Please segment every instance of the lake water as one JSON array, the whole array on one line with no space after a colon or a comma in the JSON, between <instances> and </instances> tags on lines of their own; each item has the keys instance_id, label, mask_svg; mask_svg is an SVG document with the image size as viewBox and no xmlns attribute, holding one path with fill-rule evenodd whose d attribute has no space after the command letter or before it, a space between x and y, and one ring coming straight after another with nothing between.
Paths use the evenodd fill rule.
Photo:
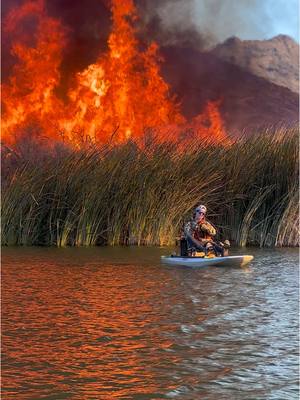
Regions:
<instances>
[{"instance_id":1,"label":"lake water","mask_svg":"<svg viewBox=\"0 0 300 400\"><path fill-rule=\"evenodd\" d=\"M219 268L211 267L200 269L162 266L159 261L160 255L167 254L171 250L156 248L98 248L76 249L8 248L2 250L2 399L89 399L190 399L235 399L298 399L298 249L266 250L247 249L241 252L254 255L255 259L248 269Z\"/></svg>"}]
</instances>

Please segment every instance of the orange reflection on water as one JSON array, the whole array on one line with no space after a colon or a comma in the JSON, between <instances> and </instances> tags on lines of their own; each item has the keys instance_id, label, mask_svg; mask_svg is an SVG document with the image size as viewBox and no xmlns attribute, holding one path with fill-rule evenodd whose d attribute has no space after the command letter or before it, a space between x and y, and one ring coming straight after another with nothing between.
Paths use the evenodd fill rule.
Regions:
<instances>
[{"instance_id":1,"label":"orange reflection on water","mask_svg":"<svg viewBox=\"0 0 300 400\"><path fill-rule=\"evenodd\" d=\"M194 399L235 398L236 394L244 393L247 398L271 398L275 392L277 398L291 398L295 392L295 373L298 369L297 348L297 312L292 312L298 310L296 268L297 253L274 251L279 268L274 264L270 267L270 251L259 251L259 268L250 267L251 274L240 269L224 268L206 268L199 270L159 266L160 249L101 248L97 249L5 249L2 265L2 394L4 399L73 399L77 400L104 399L160 399L167 398Z\"/></svg>"},{"instance_id":2,"label":"orange reflection on water","mask_svg":"<svg viewBox=\"0 0 300 400\"><path fill-rule=\"evenodd\" d=\"M3 388L13 396L26 396L51 393L70 394L72 399L109 398L120 398L131 393L159 393L160 371L170 369L173 362L178 362L178 358L170 353L162 363L162 359L174 343L161 331L161 314L160 309L163 305L155 299L157 282L147 282L147 287L140 281L142 277L133 275L130 267L122 267L122 273L118 267L98 270L94 268L83 269L70 266L66 268L50 265L36 266L27 269L27 274L14 270L4 270L3 279L3 353L4 357L3 374ZM17 285L11 281L19 274Z\"/></svg>"}]
</instances>

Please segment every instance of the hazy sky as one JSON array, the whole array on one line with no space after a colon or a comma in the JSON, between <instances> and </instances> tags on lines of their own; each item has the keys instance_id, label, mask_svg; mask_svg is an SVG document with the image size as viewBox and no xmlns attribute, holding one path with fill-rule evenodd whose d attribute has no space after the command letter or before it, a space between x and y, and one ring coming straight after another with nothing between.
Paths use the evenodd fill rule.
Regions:
<instances>
[{"instance_id":1,"label":"hazy sky","mask_svg":"<svg viewBox=\"0 0 300 400\"><path fill-rule=\"evenodd\" d=\"M299 42L299 0L273 0L272 2L268 1L270 4L268 9L269 11L272 23L272 28L269 35L273 36L274 34L283 33L287 34L292 37Z\"/></svg>"},{"instance_id":2,"label":"hazy sky","mask_svg":"<svg viewBox=\"0 0 300 400\"><path fill-rule=\"evenodd\" d=\"M217 41L222 41L231 36L237 36L243 39L265 39L270 38L279 34L286 34L299 41L299 0L183 0L172 0L174 1L164 2L159 12L167 26L174 28L193 23L201 33L213 34Z\"/></svg>"}]
</instances>

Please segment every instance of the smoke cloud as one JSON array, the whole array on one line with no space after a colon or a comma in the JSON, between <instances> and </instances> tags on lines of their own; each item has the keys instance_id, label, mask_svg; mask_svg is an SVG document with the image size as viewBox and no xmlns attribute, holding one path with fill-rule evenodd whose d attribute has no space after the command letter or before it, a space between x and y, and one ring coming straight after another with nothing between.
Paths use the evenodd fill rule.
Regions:
<instances>
[{"instance_id":1,"label":"smoke cloud","mask_svg":"<svg viewBox=\"0 0 300 400\"><path fill-rule=\"evenodd\" d=\"M156 7L147 11L146 17L152 14L152 18L159 18L164 32L173 32L177 37L181 33L185 34L192 28L202 40L200 41L199 46L209 47L223 41L229 37L236 36L242 39L263 39L270 38L279 34L286 34L299 41L299 4L298 0L291 0L287 2L284 0L213 0L172 0L156 2Z\"/></svg>"},{"instance_id":2,"label":"smoke cloud","mask_svg":"<svg viewBox=\"0 0 300 400\"><path fill-rule=\"evenodd\" d=\"M237 36L242 39L260 39L270 37L280 33L292 34L297 31L298 15L297 8L298 0L240 0L134 0L138 10L139 18L137 22L142 42L147 43L153 40L162 46L174 45L202 50L213 46L231 36ZM68 31L68 45L65 50L62 72L67 77L71 72L82 69L96 60L100 53L106 49L111 23L110 0L49 0L45 0L46 7L49 15L59 19ZM4 81L15 60L9 55L11 42L9 37L4 33L2 51L2 76ZM12 8L30 0L6 0L2 5L2 21Z\"/></svg>"}]
</instances>

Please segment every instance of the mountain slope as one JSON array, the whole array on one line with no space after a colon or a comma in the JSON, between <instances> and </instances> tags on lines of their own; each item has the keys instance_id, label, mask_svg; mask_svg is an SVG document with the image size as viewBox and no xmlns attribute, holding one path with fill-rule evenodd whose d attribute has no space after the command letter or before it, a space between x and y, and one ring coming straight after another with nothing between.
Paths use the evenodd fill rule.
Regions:
<instances>
[{"instance_id":1,"label":"mountain slope","mask_svg":"<svg viewBox=\"0 0 300 400\"><path fill-rule=\"evenodd\" d=\"M256 75L264 78L278 85L284 86L297 93L299 92L299 45L291 37L284 35L280 35L268 40L241 40L235 37L230 38L224 42L216 46L211 52L216 56L224 60L239 66Z\"/></svg>"},{"instance_id":2,"label":"mountain slope","mask_svg":"<svg viewBox=\"0 0 300 400\"><path fill-rule=\"evenodd\" d=\"M161 49L165 61L162 68L162 72L164 77L181 103L183 112L186 117L191 118L200 113L208 100L222 100L220 110L228 132L235 136L239 136L242 132L253 133L267 127L275 127L279 125L290 126L295 125L299 120L298 112L299 106L299 100L297 94L282 86L276 85L237 66L221 60L213 54L200 52L189 48L168 47Z\"/></svg>"}]
</instances>

